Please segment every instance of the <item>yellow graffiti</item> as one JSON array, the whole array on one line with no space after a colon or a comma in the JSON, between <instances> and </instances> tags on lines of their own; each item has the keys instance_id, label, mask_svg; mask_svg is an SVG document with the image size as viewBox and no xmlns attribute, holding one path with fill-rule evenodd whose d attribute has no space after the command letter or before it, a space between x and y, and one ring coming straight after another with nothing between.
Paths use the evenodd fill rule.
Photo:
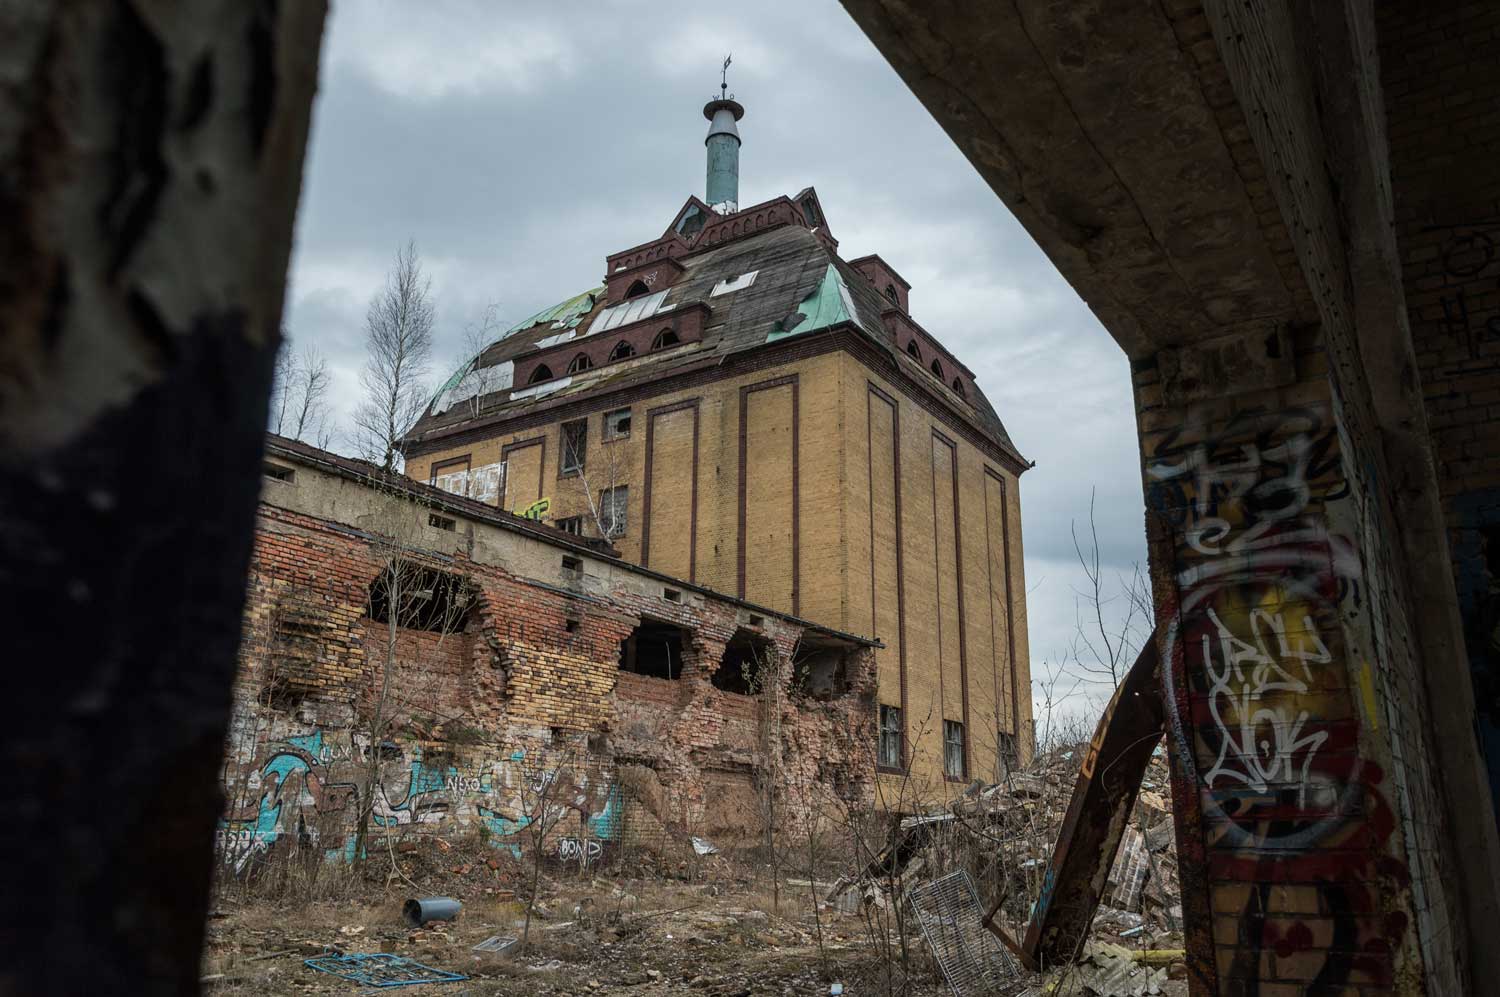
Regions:
<instances>
[{"instance_id":1,"label":"yellow graffiti","mask_svg":"<svg viewBox=\"0 0 1500 997\"><path fill-rule=\"evenodd\" d=\"M526 507L520 514L522 517L540 521L550 510L550 498L544 497Z\"/></svg>"},{"instance_id":2,"label":"yellow graffiti","mask_svg":"<svg viewBox=\"0 0 1500 997\"><path fill-rule=\"evenodd\" d=\"M1372 731L1379 730L1378 712L1373 685L1372 672L1368 661L1362 661L1358 676L1358 681L1367 721Z\"/></svg>"}]
</instances>

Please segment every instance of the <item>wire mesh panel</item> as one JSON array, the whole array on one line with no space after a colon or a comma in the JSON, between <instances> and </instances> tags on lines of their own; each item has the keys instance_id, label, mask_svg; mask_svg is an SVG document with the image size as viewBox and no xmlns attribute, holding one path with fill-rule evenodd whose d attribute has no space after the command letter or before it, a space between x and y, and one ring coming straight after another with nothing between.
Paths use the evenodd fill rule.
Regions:
<instances>
[{"instance_id":1,"label":"wire mesh panel","mask_svg":"<svg viewBox=\"0 0 1500 997\"><path fill-rule=\"evenodd\" d=\"M996 937L982 925L983 912L974 882L967 871L961 870L928 882L910 887L906 894L907 903L914 914L942 972L955 997L974 997L991 994L998 988L1016 982L1021 969Z\"/></svg>"},{"instance_id":2,"label":"wire mesh panel","mask_svg":"<svg viewBox=\"0 0 1500 997\"><path fill-rule=\"evenodd\" d=\"M383 988L467 980L467 976L436 969L396 955L377 953L356 953L345 955L331 954L304 960L304 964L310 968L370 987Z\"/></svg>"}]
</instances>

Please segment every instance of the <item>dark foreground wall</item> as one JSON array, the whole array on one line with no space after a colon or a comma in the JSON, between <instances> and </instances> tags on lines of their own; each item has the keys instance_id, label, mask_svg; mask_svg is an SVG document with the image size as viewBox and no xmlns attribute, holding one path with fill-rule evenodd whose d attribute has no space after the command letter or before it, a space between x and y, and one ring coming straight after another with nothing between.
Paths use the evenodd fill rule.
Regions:
<instances>
[{"instance_id":1,"label":"dark foreground wall","mask_svg":"<svg viewBox=\"0 0 1500 997\"><path fill-rule=\"evenodd\" d=\"M8 775L9 814L0 835L8 866L0 884L0 993L195 993L219 799L218 768L229 709L265 413L323 21L323 3L228 0L178 5L19 1L0 10L0 418L0 613L5 621L1 695L14 711L0 738L0 768Z\"/></svg>"}]
</instances>

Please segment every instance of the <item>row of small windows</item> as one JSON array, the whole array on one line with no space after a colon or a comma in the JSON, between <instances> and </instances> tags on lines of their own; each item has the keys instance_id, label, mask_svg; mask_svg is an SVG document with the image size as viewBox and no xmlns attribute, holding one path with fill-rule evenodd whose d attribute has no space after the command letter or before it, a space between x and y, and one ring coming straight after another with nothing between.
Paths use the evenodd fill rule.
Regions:
<instances>
[{"instance_id":1,"label":"row of small windows","mask_svg":"<svg viewBox=\"0 0 1500 997\"><path fill-rule=\"evenodd\" d=\"M650 349L653 352L681 344L680 338L673 329L662 329L653 340ZM577 374L591 369L594 365L592 359L585 353L580 352L569 363L566 369L567 374ZM636 355L635 348L627 341L621 340L612 350L608 358L611 363L629 358ZM548 365L540 364L529 374L527 385L535 385L552 379L556 376Z\"/></svg>"},{"instance_id":2,"label":"row of small windows","mask_svg":"<svg viewBox=\"0 0 1500 997\"><path fill-rule=\"evenodd\" d=\"M916 340L912 339L907 343L906 352L920 364L922 360L921 350ZM930 371L941 381L945 379L944 371L938 358L934 358L929 365ZM966 398L966 394L960 377L956 376L951 381L951 389L962 398Z\"/></svg>"}]
</instances>

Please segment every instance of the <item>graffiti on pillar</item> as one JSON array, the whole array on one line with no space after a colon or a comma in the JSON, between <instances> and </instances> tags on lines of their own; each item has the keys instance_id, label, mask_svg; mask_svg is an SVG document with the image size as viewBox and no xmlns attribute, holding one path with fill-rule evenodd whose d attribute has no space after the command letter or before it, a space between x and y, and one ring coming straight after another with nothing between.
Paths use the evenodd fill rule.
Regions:
<instances>
[{"instance_id":1,"label":"graffiti on pillar","mask_svg":"<svg viewBox=\"0 0 1500 997\"><path fill-rule=\"evenodd\" d=\"M1196 785L1204 832L1205 882L1212 882L1213 914L1241 917L1228 977L1240 981L1260 979L1267 950L1290 965L1295 954L1314 948L1312 922L1329 921L1337 953L1318 945L1326 958L1305 976L1319 993L1347 984L1388 983L1405 920L1360 918L1407 884L1405 866L1383 854L1395 822L1381 792L1382 772L1359 751L1360 716L1353 691L1364 664L1348 661L1341 612L1357 610L1362 599L1359 547L1329 527L1328 506L1348 494L1336 433L1322 412L1241 413L1208 439L1172 434L1148 457L1146 471L1150 512L1172 537L1176 611L1165 614L1164 675L1178 773ZM1232 892L1230 883L1251 884L1247 898ZM1287 883L1287 891L1263 891L1263 883Z\"/></svg>"}]
</instances>

